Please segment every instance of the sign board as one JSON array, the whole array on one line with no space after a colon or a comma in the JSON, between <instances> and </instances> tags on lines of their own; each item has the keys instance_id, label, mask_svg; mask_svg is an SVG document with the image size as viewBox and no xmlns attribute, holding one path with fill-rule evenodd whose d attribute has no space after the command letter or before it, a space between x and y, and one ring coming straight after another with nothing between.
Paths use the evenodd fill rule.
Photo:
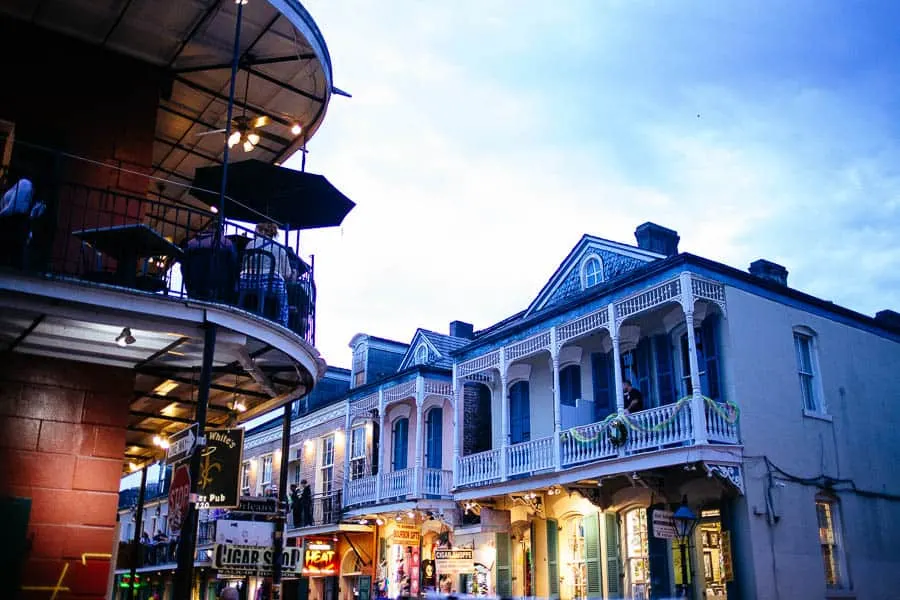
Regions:
<instances>
[{"instance_id":1,"label":"sign board","mask_svg":"<svg viewBox=\"0 0 900 600\"><path fill-rule=\"evenodd\" d=\"M676 533L672 511L652 510L652 526L653 536L657 538L668 539L676 539Z\"/></svg>"},{"instance_id":2,"label":"sign board","mask_svg":"<svg viewBox=\"0 0 900 600\"><path fill-rule=\"evenodd\" d=\"M239 506L239 483L244 435L244 428L233 428L235 429L206 430L206 444L201 454L201 465L198 483L198 509L223 508L231 508Z\"/></svg>"},{"instance_id":3,"label":"sign board","mask_svg":"<svg viewBox=\"0 0 900 600\"><path fill-rule=\"evenodd\" d=\"M166 464L177 464L189 458L194 450L197 442L199 427L197 422L189 427L173 435L169 441L170 445L167 450L166 459Z\"/></svg>"},{"instance_id":4,"label":"sign board","mask_svg":"<svg viewBox=\"0 0 900 600\"><path fill-rule=\"evenodd\" d=\"M275 528L275 523L268 521L245 521L218 519L216 523L215 537L214 541L218 544L232 544L267 547L272 545Z\"/></svg>"},{"instance_id":5,"label":"sign board","mask_svg":"<svg viewBox=\"0 0 900 600\"><path fill-rule=\"evenodd\" d=\"M191 482L189 468L187 463L183 463L174 468L168 498L168 523L171 534L175 535L179 534L187 514L190 495Z\"/></svg>"},{"instance_id":6,"label":"sign board","mask_svg":"<svg viewBox=\"0 0 900 600\"><path fill-rule=\"evenodd\" d=\"M277 507L277 499L272 497L259 497L243 496L239 498L238 507L229 512L236 513L263 514L275 514Z\"/></svg>"},{"instance_id":7,"label":"sign board","mask_svg":"<svg viewBox=\"0 0 900 600\"><path fill-rule=\"evenodd\" d=\"M394 530L391 543L401 545L418 545L420 540L420 531L418 526L402 523L398 523Z\"/></svg>"},{"instance_id":8,"label":"sign board","mask_svg":"<svg viewBox=\"0 0 900 600\"><path fill-rule=\"evenodd\" d=\"M272 576L274 549L270 546L263 547L234 544L215 544L213 554L212 567L218 571L218 575L233 575L267 577ZM302 550L296 547L287 547L282 551L282 573L286 575L299 575L300 571Z\"/></svg>"},{"instance_id":9,"label":"sign board","mask_svg":"<svg viewBox=\"0 0 900 600\"><path fill-rule=\"evenodd\" d=\"M733 563L731 541L731 532L727 530L722 530L720 539L723 567L724 580L728 582L734 581Z\"/></svg>"},{"instance_id":10,"label":"sign board","mask_svg":"<svg viewBox=\"0 0 900 600\"><path fill-rule=\"evenodd\" d=\"M308 576L333 576L338 574L339 565L335 544L332 540L316 539L306 539L303 547L304 553L303 559L302 574Z\"/></svg>"},{"instance_id":11,"label":"sign board","mask_svg":"<svg viewBox=\"0 0 900 600\"><path fill-rule=\"evenodd\" d=\"M453 593L456 589L461 574L471 575L475 572L474 561L474 549L459 549L436 549L434 554L438 579L438 593Z\"/></svg>"}]
</instances>

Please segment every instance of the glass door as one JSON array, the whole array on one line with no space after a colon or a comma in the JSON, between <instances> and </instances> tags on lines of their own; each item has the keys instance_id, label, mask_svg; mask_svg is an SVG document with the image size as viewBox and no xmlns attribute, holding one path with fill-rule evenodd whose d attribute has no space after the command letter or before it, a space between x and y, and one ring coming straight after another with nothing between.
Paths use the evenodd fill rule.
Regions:
<instances>
[{"instance_id":1,"label":"glass door","mask_svg":"<svg viewBox=\"0 0 900 600\"><path fill-rule=\"evenodd\" d=\"M629 510L625 515L625 535L626 547L625 560L627 584L631 592L630 597L636 600L647 600L650 596L649 557L647 519L647 511L643 508Z\"/></svg>"}]
</instances>

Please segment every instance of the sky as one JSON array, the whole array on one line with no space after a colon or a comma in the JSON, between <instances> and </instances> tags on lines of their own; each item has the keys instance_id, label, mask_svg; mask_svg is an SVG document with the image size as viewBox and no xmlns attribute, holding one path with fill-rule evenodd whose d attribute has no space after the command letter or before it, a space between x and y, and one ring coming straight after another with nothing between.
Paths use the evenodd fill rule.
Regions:
<instances>
[{"instance_id":1,"label":"sky","mask_svg":"<svg viewBox=\"0 0 900 600\"><path fill-rule=\"evenodd\" d=\"M446 332L450 320L464 320L482 329L526 307L584 233L634 245L634 227L648 220L679 231L680 249L743 269L759 257L787 266L790 286L870 315L884 308L900 309L900 49L900 3L793 0L668 1L616 0L517 1L303 0L325 37L333 62L334 84L354 97L333 97L324 123L310 143L306 170L323 174L358 204L338 229L303 232L301 253L314 253L318 294L317 346L328 364L349 367L351 336L361 332L408 342L418 327Z\"/></svg>"}]
</instances>

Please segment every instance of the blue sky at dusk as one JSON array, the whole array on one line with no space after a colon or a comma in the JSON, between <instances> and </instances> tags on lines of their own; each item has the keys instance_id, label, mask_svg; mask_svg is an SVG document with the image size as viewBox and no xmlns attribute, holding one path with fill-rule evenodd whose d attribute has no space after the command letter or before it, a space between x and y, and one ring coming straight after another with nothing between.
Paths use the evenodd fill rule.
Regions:
<instances>
[{"instance_id":1,"label":"blue sky at dusk","mask_svg":"<svg viewBox=\"0 0 900 600\"><path fill-rule=\"evenodd\" d=\"M790 285L870 315L883 308L900 309L900 54L900 4L892 2L732 1L727 2L606 0L549 3L481 0L476 2L306 0L305 5L322 30L332 56L336 85L354 96L333 98L324 124L309 145L308 170L324 174L358 204L340 229L304 233L303 254L315 253L318 290L318 347L329 364L349 366L349 340L357 331L408 341L418 326L445 332L449 320L466 320L481 329L525 307L584 232L633 245L635 227L648 219L680 232L680 249L744 269L761 256L787 266Z\"/></svg>"}]
</instances>

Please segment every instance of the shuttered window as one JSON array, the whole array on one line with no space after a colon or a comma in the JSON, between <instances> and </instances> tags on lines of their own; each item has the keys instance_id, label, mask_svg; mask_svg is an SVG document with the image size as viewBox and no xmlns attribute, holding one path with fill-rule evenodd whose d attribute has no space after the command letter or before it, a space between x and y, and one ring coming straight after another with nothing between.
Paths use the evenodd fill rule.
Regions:
<instances>
[{"instance_id":1,"label":"shuttered window","mask_svg":"<svg viewBox=\"0 0 900 600\"><path fill-rule=\"evenodd\" d=\"M511 565L511 553L509 535L508 533L497 533L495 538L496 550L496 594L501 598L508 598L512 596Z\"/></svg>"},{"instance_id":2,"label":"shuttered window","mask_svg":"<svg viewBox=\"0 0 900 600\"><path fill-rule=\"evenodd\" d=\"M671 404L675 402L675 388L674 371L672 362L672 347L668 335L657 335L653 337L653 345L656 373L656 389L657 395L656 399L659 406Z\"/></svg>"},{"instance_id":3,"label":"shuttered window","mask_svg":"<svg viewBox=\"0 0 900 600\"><path fill-rule=\"evenodd\" d=\"M607 588L608 598L622 598L621 566L619 536L619 529L617 515L613 513L605 513L605 531L607 554Z\"/></svg>"},{"instance_id":4,"label":"shuttered window","mask_svg":"<svg viewBox=\"0 0 900 600\"><path fill-rule=\"evenodd\" d=\"M393 431L393 470L396 471L402 470L407 468L408 447L408 430L409 422L408 418L400 418L395 421Z\"/></svg>"},{"instance_id":5,"label":"shuttered window","mask_svg":"<svg viewBox=\"0 0 900 600\"><path fill-rule=\"evenodd\" d=\"M584 532L584 557L586 569L586 590L588 598L600 598L603 594L599 523L598 513L594 513L585 516L583 520Z\"/></svg>"},{"instance_id":6,"label":"shuttered window","mask_svg":"<svg viewBox=\"0 0 900 600\"><path fill-rule=\"evenodd\" d=\"M442 438L443 412L441 407L436 407L429 410L426 419L426 468L437 469L442 469L442 447L443 445Z\"/></svg>"},{"instance_id":7,"label":"shuttered window","mask_svg":"<svg viewBox=\"0 0 900 600\"><path fill-rule=\"evenodd\" d=\"M577 401L581 396L581 371L579 365L570 365L563 368L560 372L560 401L561 405L574 407L577 405Z\"/></svg>"},{"instance_id":8,"label":"shuttered window","mask_svg":"<svg viewBox=\"0 0 900 600\"><path fill-rule=\"evenodd\" d=\"M615 410L615 388L613 384L612 363L609 353L591 353L592 384L594 403L594 414L593 418L595 422L601 421Z\"/></svg>"},{"instance_id":9,"label":"shuttered window","mask_svg":"<svg viewBox=\"0 0 900 600\"><path fill-rule=\"evenodd\" d=\"M556 520L551 519L547 519L546 523L547 531L547 551L549 596L552 598L559 598L559 593L558 553L558 524Z\"/></svg>"}]
</instances>

